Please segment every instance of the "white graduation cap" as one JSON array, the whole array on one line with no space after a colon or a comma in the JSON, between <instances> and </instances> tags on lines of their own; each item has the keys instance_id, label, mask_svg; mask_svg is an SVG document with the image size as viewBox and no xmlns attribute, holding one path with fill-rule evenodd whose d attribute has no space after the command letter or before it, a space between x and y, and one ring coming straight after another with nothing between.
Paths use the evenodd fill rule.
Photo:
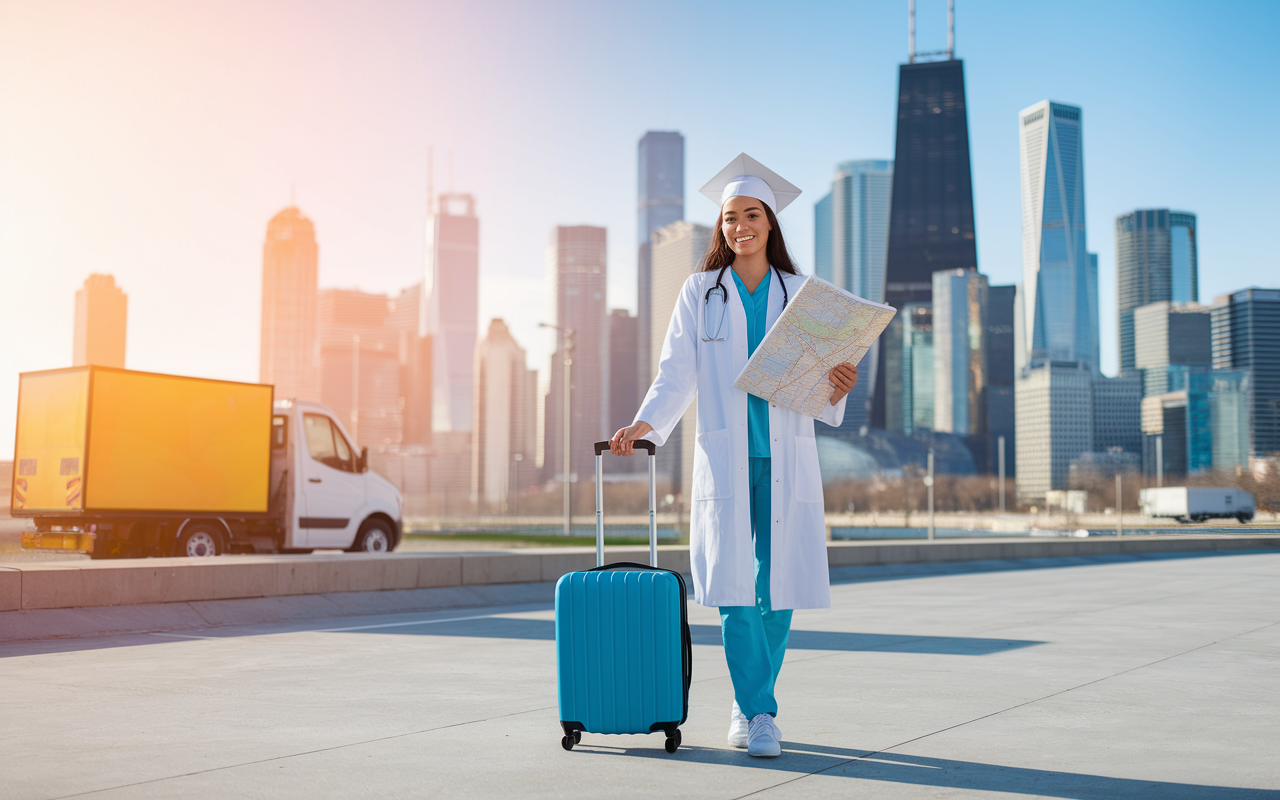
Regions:
<instances>
[{"instance_id":1,"label":"white graduation cap","mask_svg":"<svg viewBox=\"0 0 1280 800\"><path fill-rule=\"evenodd\" d=\"M800 189L745 153L741 153L700 189L700 193L707 197L721 207L730 197L741 196L754 197L766 203L776 215L801 194Z\"/></svg>"}]
</instances>

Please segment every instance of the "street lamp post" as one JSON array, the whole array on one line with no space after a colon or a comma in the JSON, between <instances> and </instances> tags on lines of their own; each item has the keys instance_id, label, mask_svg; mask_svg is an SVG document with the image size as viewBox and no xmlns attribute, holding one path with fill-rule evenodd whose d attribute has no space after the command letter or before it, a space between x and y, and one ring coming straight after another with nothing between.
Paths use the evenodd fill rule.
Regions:
<instances>
[{"instance_id":1,"label":"street lamp post","mask_svg":"<svg viewBox=\"0 0 1280 800\"><path fill-rule=\"evenodd\" d=\"M564 515L564 536L571 536L571 476L570 397L571 385L570 376L575 333L574 329L540 322L539 327L550 328L561 332L563 337L563 365L564 369L563 382L563 469L564 491L563 495Z\"/></svg>"},{"instance_id":2,"label":"street lamp post","mask_svg":"<svg viewBox=\"0 0 1280 800\"><path fill-rule=\"evenodd\" d=\"M928 452L927 463L927 475L924 482L928 490L928 540L932 541L935 537L934 512L934 452L931 447Z\"/></svg>"}]
</instances>

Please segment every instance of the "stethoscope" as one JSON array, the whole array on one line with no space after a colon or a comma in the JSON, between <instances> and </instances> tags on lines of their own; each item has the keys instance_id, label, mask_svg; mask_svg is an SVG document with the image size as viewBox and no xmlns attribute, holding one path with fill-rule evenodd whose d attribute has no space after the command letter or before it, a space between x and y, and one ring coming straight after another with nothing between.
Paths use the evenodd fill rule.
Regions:
<instances>
[{"instance_id":1,"label":"stethoscope","mask_svg":"<svg viewBox=\"0 0 1280 800\"><path fill-rule=\"evenodd\" d=\"M723 325L727 300L727 291L722 281L723 275L730 265L726 265L719 270L715 284L707 290L704 296L705 332L711 333L711 338L701 337L702 342L724 341L727 337L720 335ZM782 274L776 267L771 267L777 274L783 294L783 304L784 310L789 301L789 295ZM713 296L719 299L717 323L712 334L712 311L711 300Z\"/></svg>"}]
</instances>

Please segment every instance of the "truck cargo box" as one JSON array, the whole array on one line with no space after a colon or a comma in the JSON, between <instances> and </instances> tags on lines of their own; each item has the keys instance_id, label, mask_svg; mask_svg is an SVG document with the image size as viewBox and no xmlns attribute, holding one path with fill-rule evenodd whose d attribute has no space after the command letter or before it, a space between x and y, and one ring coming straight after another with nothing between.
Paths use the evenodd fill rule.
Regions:
<instances>
[{"instance_id":1,"label":"truck cargo box","mask_svg":"<svg viewBox=\"0 0 1280 800\"><path fill-rule=\"evenodd\" d=\"M95 366L20 374L18 416L11 508L15 516L128 512L206 512L214 514L256 514L268 511L273 386L156 374Z\"/></svg>"},{"instance_id":2,"label":"truck cargo box","mask_svg":"<svg viewBox=\"0 0 1280 800\"><path fill-rule=\"evenodd\" d=\"M1251 519L1255 512L1254 498L1249 492L1234 488L1208 487L1163 487L1140 490L1140 505L1144 514L1153 517L1167 517L1187 521L1200 521L1216 518L1226 518Z\"/></svg>"}]
</instances>

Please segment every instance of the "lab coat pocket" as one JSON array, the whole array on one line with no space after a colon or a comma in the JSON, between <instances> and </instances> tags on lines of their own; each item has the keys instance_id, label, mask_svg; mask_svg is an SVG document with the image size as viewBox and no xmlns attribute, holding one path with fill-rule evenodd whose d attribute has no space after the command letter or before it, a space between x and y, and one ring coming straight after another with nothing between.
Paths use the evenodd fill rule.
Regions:
<instances>
[{"instance_id":1,"label":"lab coat pocket","mask_svg":"<svg viewBox=\"0 0 1280 800\"><path fill-rule=\"evenodd\" d=\"M823 503L822 480L817 455L815 440L797 437L796 444L794 480L796 501L806 503Z\"/></svg>"},{"instance_id":2,"label":"lab coat pocket","mask_svg":"<svg viewBox=\"0 0 1280 800\"><path fill-rule=\"evenodd\" d=\"M698 434L696 438L692 493L694 501L728 498L733 495L734 466L732 462L732 451L729 431L726 429Z\"/></svg>"}]
</instances>

